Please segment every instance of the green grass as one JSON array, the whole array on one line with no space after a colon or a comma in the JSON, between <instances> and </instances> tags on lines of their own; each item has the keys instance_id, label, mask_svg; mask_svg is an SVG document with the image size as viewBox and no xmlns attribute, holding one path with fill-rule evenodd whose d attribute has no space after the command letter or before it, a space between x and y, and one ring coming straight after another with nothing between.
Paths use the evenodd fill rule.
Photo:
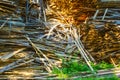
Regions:
<instances>
[{"instance_id":1,"label":"green grass","mask_svg":"<svg viewBox=\"0 0 120 80\"><path fill-rule=\"evenodd\" d=\"M103 61L99 63L98 63L95 65L91 63L91 64L95 71L96 70L107 69L114 68L114 65Z\"/></svg>"},{"instance_id":2,"label":"green grass","mask_svg":"<svg viewBox=\"0 0 120 80\"><path fill-rule=\"evenodd\" d=\"M116 77L118 76L112 75L114 76L110 76L98 77L92 77L80 78L72 79L75 80L120 80L120 78Z\"/></svg>"},{"instance_id":3,"label":"green grass","mask_svg":"<svg viewBox=\"0 0 120 80\"><path fill-rule=\"evenodd\" d=\"M69 76L73 75L75 73L82 71L90 71L88 66L84 63L82 63L82 64L75 61L76 62L69 61L67 62L63 62L62 66L59 70L55 68L53 69L53 73L60 75L64 75Z\"/></svg>"},{"instance_id":4,"label":"green grass","mask_svg":"<svg viewBox=\"0 0 120 80\"><path fill-rule=\"evenodd\" d=\"M86 63L82 62L74 61L76 60L71 60L67 61L63 60L62 67L58 69L56 68L54 68L52 72L53 74L57 74L59 78L66 78L78 75L81 73L79 72L85 72L92 73ZM113 65L105 62L103 61L95 65L91 63L91 64L95 71L103 69L106 69L113 68Z\"/></svg>"}]
</instances>

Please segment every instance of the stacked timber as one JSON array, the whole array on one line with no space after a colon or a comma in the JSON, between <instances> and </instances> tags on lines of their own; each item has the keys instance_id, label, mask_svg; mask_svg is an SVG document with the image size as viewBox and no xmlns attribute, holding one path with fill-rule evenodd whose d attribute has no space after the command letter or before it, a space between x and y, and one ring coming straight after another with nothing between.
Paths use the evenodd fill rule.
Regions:
<instances>
[{"instance_id":1,"label":"stacked timber","mask_svg":"<svg viewBox=\"0 0 120 80\"><path fill-rule=\"evenodd\" d=\"M110 62L116 66L119 64L120 54L119 56L120 50L120 30L119 25L115 25L115 24L108 21L101 21L102 25L103 26L97 27L96 27L99 22L95 21L97 22L92 21L92 23L87 21L87 17L95 12L95 9L91 8L87 8L93 4L89 2L87 7L85 7L85 6L87 2L83 0L84 5L78 8L78 6L82 4L75 3L75 1L63 5L64 2L66 3L70 0L61 1L62 3L56 1L50 0L52 2L58 3L57 4L51 4L50 9L47 16L49 17L47 22L42 22L42 24L37 24L33 26L31 23L26 26L24 26L24 30L18 29L20 30L14 30L12 29L13 25L8 25L14 23L16 23L14 21L22 22L24 24L25 23L18 19L20 17L21 19L21 16L25 18L25 8L26 0L20 0L19 3L13 2L15 0L2 0L0 3L0 12L5 14L0 14L1 18L0 37L0 78L7 79L47 79L48 77L52 77L56 78L56 75L50 75L51 72L54 67L61 67L62 62L60 58L62 57L65 59L73 59L85 61L88 65L92 72L93 71L94 71L90 64L90 62L100 62L101 60L105 61ZM17 13L16 14L15 8L16 10L16 4L17 4L21 5L19 6L21 10L23 9L22 15ZM62 4L58 7L60 8L55 8L58 4L59 3ZM4 22L8 23L9 24L5 26L4 27ZM73 55L77 52L77 57ZM84 23L80 23L80 21L85 21ZM16 25L17 28L20 28L20 26ZM62 5L64 9L60 9ZM77 2L81 2L82 1L78 0ZM68 9L68 6L72 8ZM8 8L7 6L11 7L12 8ZM12 17L9 18L10 14ZM8 13L12 13L12 16L11 14Z\"/></svg>"},{"instance_id":2,"label":"stacked timber","mask_svg":"<svg viewBox=\"0 0 120 80\"><path fill-rule=\"evenodd\" d=\"M120 6L120 1L118 0L102 0L98 1L98 4L99 8L119 8Z\"/></svg>"}]
</instances>

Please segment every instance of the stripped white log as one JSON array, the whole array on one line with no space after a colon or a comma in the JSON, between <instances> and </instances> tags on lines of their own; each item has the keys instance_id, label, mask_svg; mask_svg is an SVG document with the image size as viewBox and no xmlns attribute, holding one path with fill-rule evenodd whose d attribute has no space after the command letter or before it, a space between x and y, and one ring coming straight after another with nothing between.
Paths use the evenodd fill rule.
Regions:
<instances>
[{"instance_id":1,"label":"stripped white log","mask_svg":"<svg viewBox=\"0 0 120 80\"><path fill-rule=\"evenodd\" d=\"M90 63L91 62L89 57L87 55L82 46L84 45L80 44L78 34L77 36L77 32L76 29L73 29L73 31L71 33L74 38L74 40L75 44L80 52L81 56L82 56L89 67L91 71L95 74L96 74L93 68Z\"/></svg>"},{"instance_id":2,"label":"stripped white log","mask_svg":"<svg viewBox=\"0 0 120 80\"><path fill-rule=\"evenodd\" d=\"M6 54L0 57L1 60L4 61L5 61L16 54L26 49L27 48L20 48L22 49L18 49L18 50L11 53Z\"/></svg>"},{"instance_id":3,"label":"stripped white log","mask_svg":"<svg viewBox=\"0 0 120 80\"><path fill-rule=\"evenodd\" d=\"M8 21L10 19L8 19L5 21L4 22L1 26L0 29L2 29Z\"/></svg>"},{"instance_id":4,"label":"stripped white log","mask_svg":"<svg viewBox=\"0 0 120 80\"><path fill-rule=\"evenodd\" d=\"M36 51L36 53L38 55L38 57L42 57L40 55L42 55L48 62L49 63L49 66L42 60L43 63L43 62L46 68L46 69L48 72L52 72L51 68L53 68L54 64L51 62L51 60L49 60L49 58L33 43L27 35L26 38L27 39L33 48ZM49 67L49 66L51 66ZM50 68L50 67L52 67Z\"/></svg>"},{"instance_id":5,"label":"stripped white log","mask_svg":"<svg viewBox=\"0 0 120 80\"><path fill-rule=\"evenodd\" d=\"M23 65L31 62L35 60L34 59L28 60L28 61L24 59L21 59L17 60L17 61L10 64L6 66L1 69L0 68L0 73L2 73L6 71L10 70Z\"/></svg>"},{"instance_id":6,"label":"stripped white log","mask_svg":"<svg viewBox=\"0 0 120 80\"><path fill-rule=\"evenodd\" d=\"M104 14L102 18L103 21L107 13L108 9L109 8L106 8Z\"/></svg>"},{"instance_id":7,"label":"stripped white log","mask_svg":"<svg viewBox=\"0 0 120 80\"><path fill-rule=\"evenodd\" d=\"M24 23L16 21L7 21L10 19L6 20L0 20L1 23L5 23L4 26L6 23L9 24L16 26L24 27L26 25Z\"/></svg>"},{"instance_id":8,"label":"stripped white log","mask_svg":"<svg viewBox=\"0 0 120 80\"><path fill-rule=\"evenodd\" d=\"M94 15L93 20L95 20L99 12L99 11L98 9Z\"/></svg>"}]
</instances>

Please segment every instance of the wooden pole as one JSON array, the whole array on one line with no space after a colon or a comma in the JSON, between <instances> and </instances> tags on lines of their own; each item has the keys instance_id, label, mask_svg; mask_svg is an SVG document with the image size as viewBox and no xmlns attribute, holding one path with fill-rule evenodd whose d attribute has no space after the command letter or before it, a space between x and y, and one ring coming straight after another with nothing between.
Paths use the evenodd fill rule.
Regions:
<instances>
[{"instance_id":1,"label":"wooden pole","mask_svg":"<svg viewBox=\"0 0 120 80\"><path fill-rule=\"evenodd\" d=\"M29 6L29 2L30 1L26 0L26 23L28 23L28 16Z\"/></svg>"}]
</instances>

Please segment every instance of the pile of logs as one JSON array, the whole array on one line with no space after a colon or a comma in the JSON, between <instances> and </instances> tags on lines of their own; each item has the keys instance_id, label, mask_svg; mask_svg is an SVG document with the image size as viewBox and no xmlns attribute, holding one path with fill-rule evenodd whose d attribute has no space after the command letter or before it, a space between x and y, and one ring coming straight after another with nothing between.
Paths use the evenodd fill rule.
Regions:
<instances>
[{"instance_id":1,"label":"pile of logs","mask_svg":"<svg viewBox=\"0 0 120 80\"><path fill-rule=\"evenodd\" d=\"M119 60L120 46L119 37L120 39L120 28L116 26L114 26L108 23L103 27L96 29L94 25L92 24L84 24L79 27L75 28L70 24L64 24L57 21L51 20L53 22L47 22L45 23L47 27L43 27L43 28L37 26L36 29L34 25L34 27L28 26L30 27L25 27L25 30L20 32L12 30L10 32L7 30L0 30L0 63L2 64L0 69L0 73L9 74L13 73L18 74L18 73L13 72L20 69L18 68L22 69L22 67L26 67L25 69L29 67L33 67L29 69L37 70L36 69L39 65L39 70L43 70L43 72L51 72L51 71L54 66L58 67L61 66L61 61L59 57L72 58L79 60L79 57L86 61L86 62L89 66L92 72L93 71L94 72L93 68L91 67L89 62L98 62L102 60L106 60L112 62L116 67L118 63L120 62L116 60ZM80 54L77 58L74 55L76 52ZM37 76L35 71L35 73L34 73L29 74L32 76ZM22 72L21 75L20 73L19 73L21 77ZM48 75L45 77L49 77ZM29 77L28 75L25 76ZM55 78L55 75L51 75L54 76Z\"/></svg>"},{"instance_id":2,"label":"pile of logs","mask_svg":"<svg viewBox=\"0 0 120 80\"><path fill-rule=\"evenodd\" d=\"M55 45L57 44L51 45L55 42L47 41L37 41L37 36L40 36L41 33L36 31L31 33L28 31L27 30L23 32L11 31L9 34L9 31L1 30L0 31L0 64L0 75L2 79L8 79L12 78L13 80L13 77L18 79L24 79L22 78L29 79L37 79L51 77L56 75L49 75L48 71L49 72L51 72L51 68L53 68L53 66L59 66L61 65L61 60L55 54L56 52L56 54L60 52L61 52L61 54L64 49L62 47ZM9 75L13 76L11 77L9 77ZM12 74L14 74L14 76L11 75ZM6 76L7 74L7 78ZM54 65L53 64L54 62Z\"/></svg>"},{"instance_id":3,"label":"pile of logs","mask_svg":"<svg viewBox=\"0 0 120 80\"><path fill-rule=\"evenodd\" d=\"M30 25L25 26L25 23L21 21L23 20L19 20L17 19L22 17L21 13L20 15L16 13L17 4L11 0L3 0L1 1L0 2L0 16L1 22L0 31L0 74L5 74L4 75L0 75L0 78L7 79L11 77L16 77L12 75L11 74L19 75L20 76L16 79L22 79L23 76L29 79L42 79L50 77L56 77L56 75L49 75L49 74L55 66L56 68L60 67L62 62L60 58L61 57L65 58L66 59L70 58L69 59L73 58L77 60L81 60L81 59L86 62L92 72L94 72L94 70L90 64L91 62L94 63L99 62L102 60L109 62L110 62L116 66L120 63L120 33L120 29L117 24L108 20L101 21L93 20L88 21L87 19L88 15L87 16L88 12L95 12L95 9L81 7L79 10L85 9L85 12L83 12L82 21L86 20L85 22L80 24L77 22L81 21L81 17L79 21L79 15L77 15L78 11L74 15L68 14L64 15L60 12L54 12L54 9L52 10L49 9L47 15L48 13L49 20L46 22L42 22L42 24L32 25L28 24ZM21 1L20 1L19 5L20 9L24 9L25 11L25 0ZM18 21L19 22L23 25L21 31L21 26L15 25L9 25L10 24L14 23L14 21ZM17 18L9 17L11 12L13 16ZM78 56L74 56L75 52L76 53L80 54ZM23 71L24 70L29 71L29 75L28 73ZM55 15L51 17L51 14ZM4 25L7 23L8 23L8 25ZM3 20L5 21L3 23L2 20ZM74 13L74 10L73 12L70 13ZM98 17L101 18L101 16ZM17 27L17 29L14 28Z\"/></svg>"}]
</instances>

